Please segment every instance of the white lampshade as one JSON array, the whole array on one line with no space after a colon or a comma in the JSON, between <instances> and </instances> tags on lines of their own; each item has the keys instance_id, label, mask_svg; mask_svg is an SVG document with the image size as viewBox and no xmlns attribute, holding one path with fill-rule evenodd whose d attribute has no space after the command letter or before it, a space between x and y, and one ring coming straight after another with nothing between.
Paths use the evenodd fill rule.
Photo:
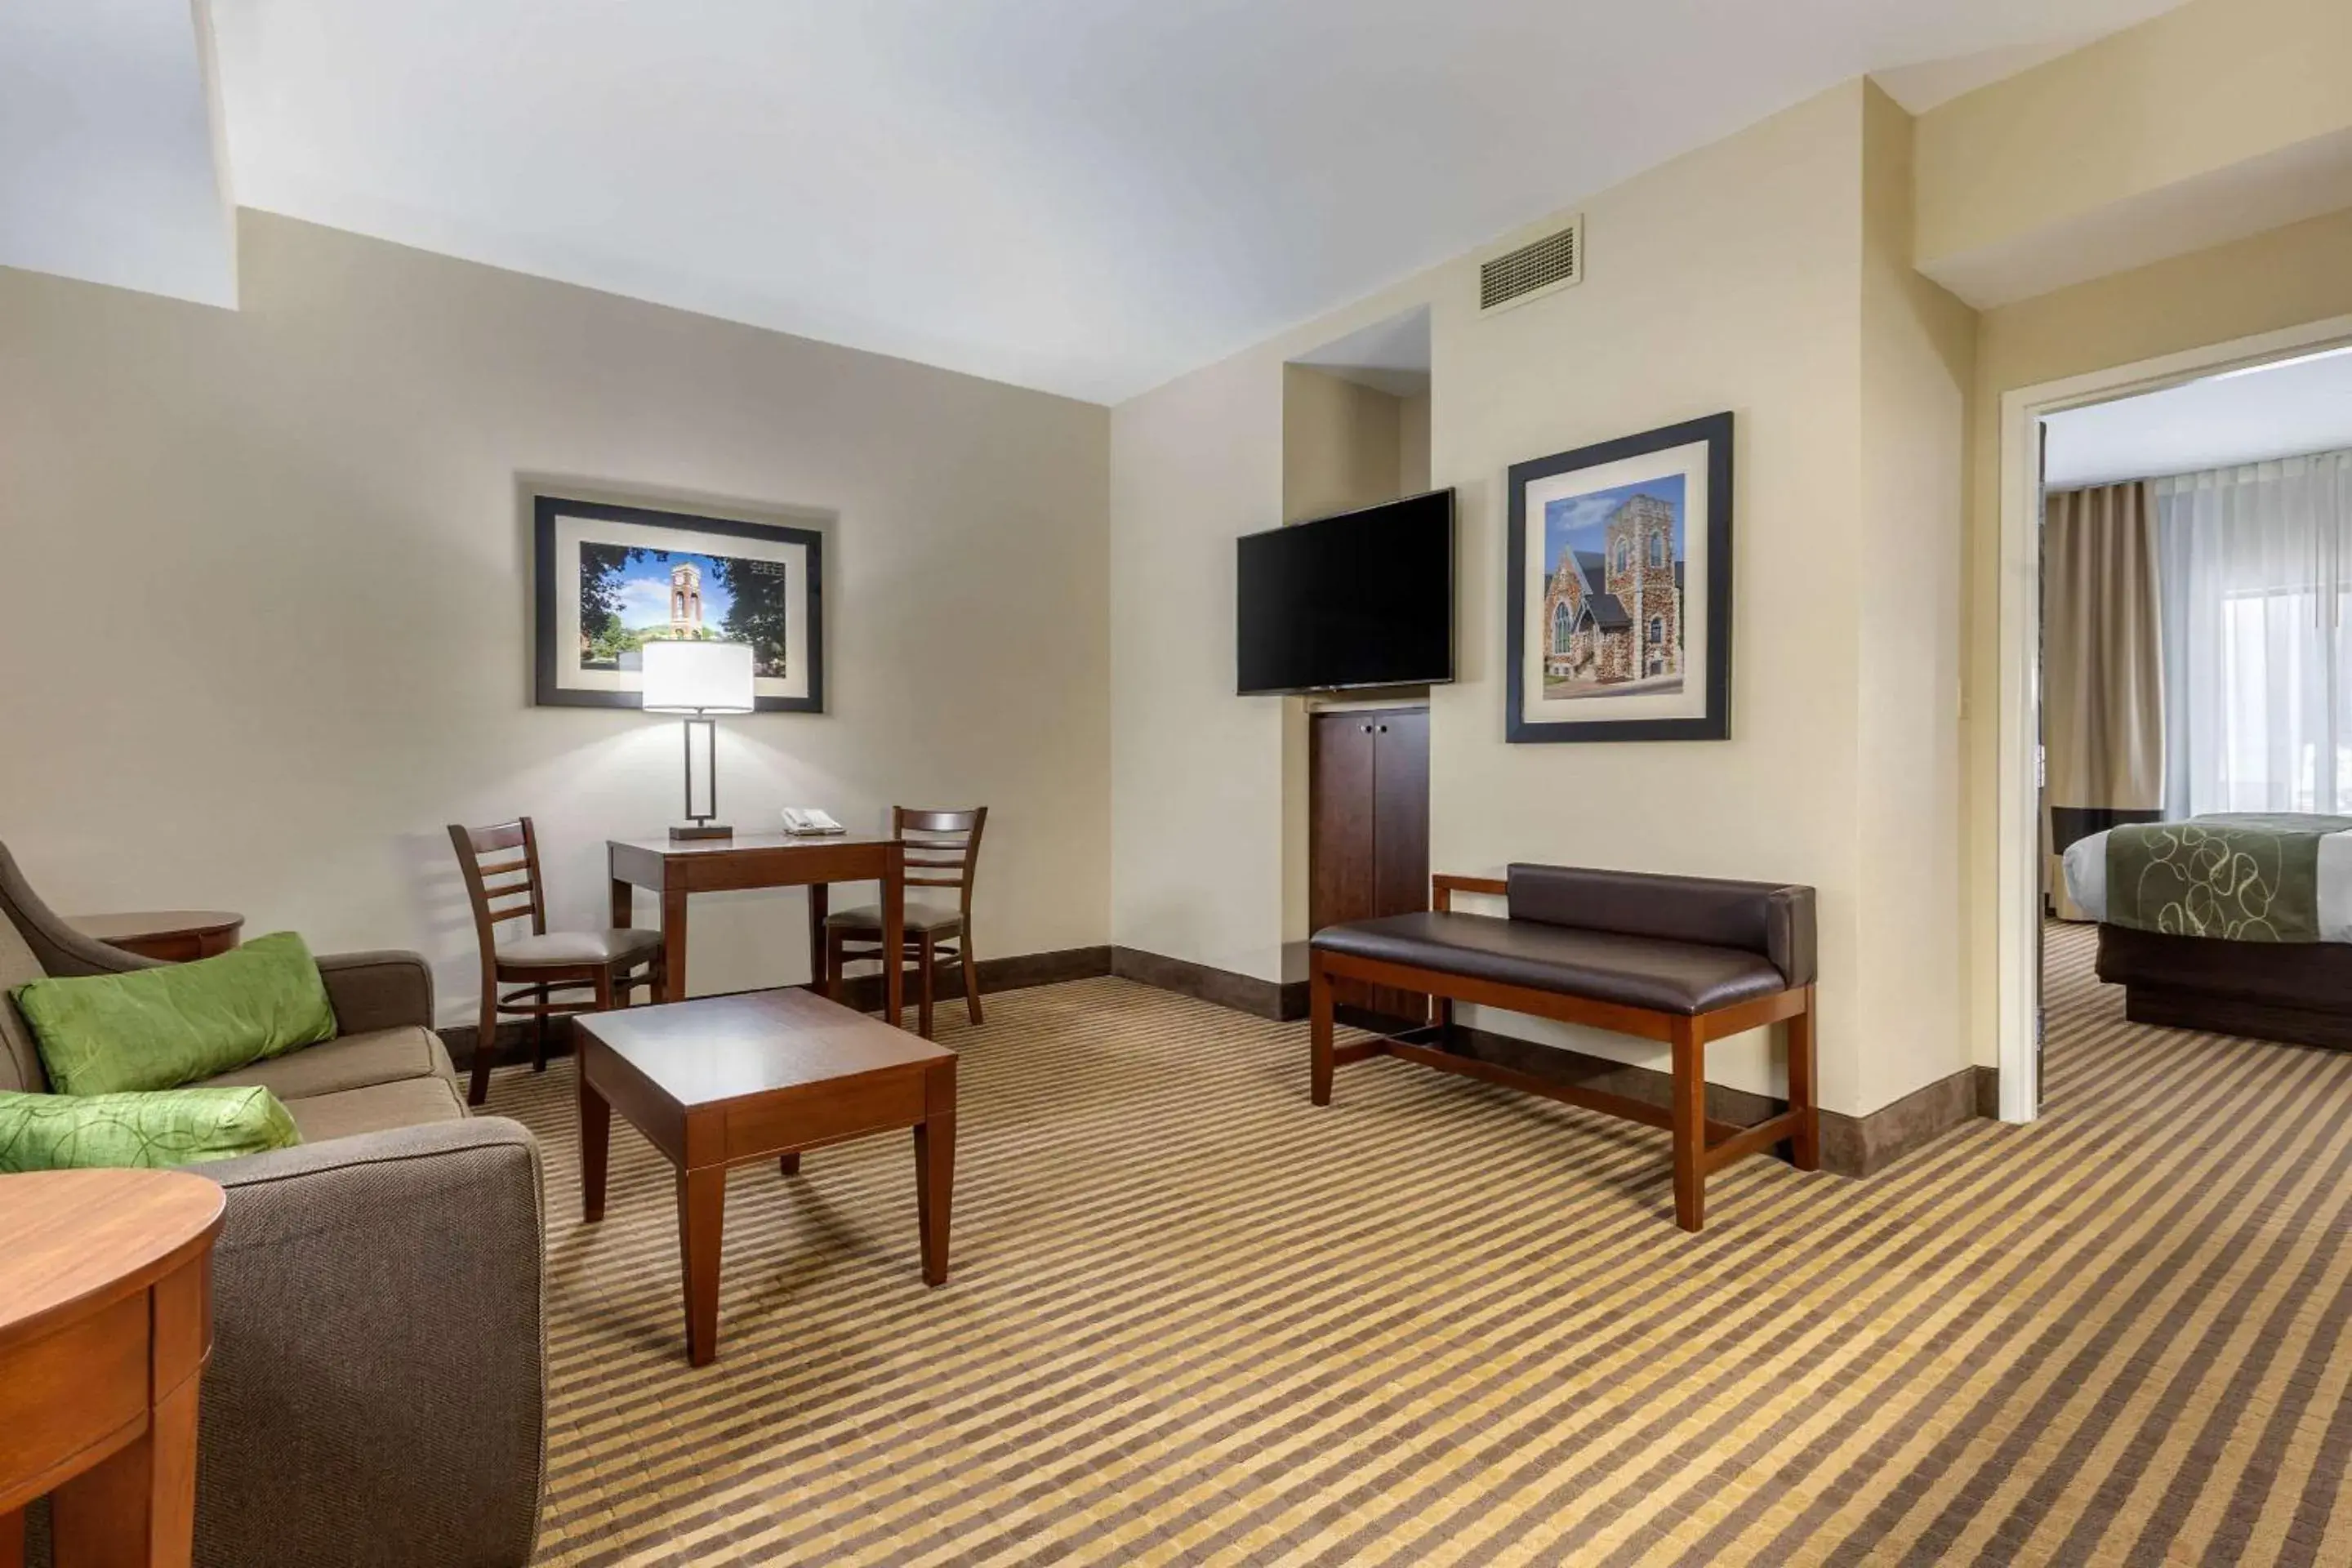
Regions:
<instances>
[{"instance_id":1,"label":"white lampshade","mask_svg":"<svg viewBox=\"0 0 2352 1568\"><path fill-rule=\"evenodd\" d=\"M738 714L754 711L753 649L748 644L694 640L653 640L642 644L643 710L651 713Z\"/></svg>"}]
</instances>

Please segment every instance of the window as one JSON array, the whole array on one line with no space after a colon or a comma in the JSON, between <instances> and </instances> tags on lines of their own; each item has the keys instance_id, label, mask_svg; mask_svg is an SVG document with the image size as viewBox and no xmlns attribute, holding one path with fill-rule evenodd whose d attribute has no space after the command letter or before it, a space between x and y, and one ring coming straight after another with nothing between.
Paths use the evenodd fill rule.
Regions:
<instances>
[{"instance_id":1,"label":"window","mask_svg":"<svg viewBox=\"0 0 2352 1568\"><path fill-rule=\"evenodd\" d=\"M1663 616L1654 616L1650 618L1648 626L1648 642L1654 646L1663 646L1664 639L1664 628Z\"/></svg>"},{"instance_id":2,"label":"window","mask_svg":"<svg viewBox=\"0 0 2352 1568\"><path fill-rule=\"evenodd\" d=\"M2352 452L2294 458L2154 481L2163 670L2166 813L2173 817L2223 811L2352 812Z\"/></svg>"},{"instance_id":3,"label":"window","mask_svg":"<svg viewBox=\"0 0 2352 1568\"><path fill-rule=\"evenodd\" d=\"M1621 541L1615 549L1615 573L1622 575L1630 570L1631 563L1631 548L1629 543Z\"/></svg>"},{"instance_id":4,"label":"window","mask_svg":"<svg viewBox=\"0 0 2352 1568\"><path fill-rule=\"evenodd\" d=\"M1552 618L1552 646L1555 653L1565 653L1570 646L1572 628L1572 621L1569 608L1565 601L1555 602Z\"/></svg>"},{"instance_id":5,"label":"window","mask_svg":"<svg viewBox=\"0 0 2352 1568\"><path fill-rule=\"evenodd\" d=\"M1649 564L1654 568L1663 568L1666 563L1666 538L1663 531L1652 533L1650 538Z\"/></svg>"}]
</instances>

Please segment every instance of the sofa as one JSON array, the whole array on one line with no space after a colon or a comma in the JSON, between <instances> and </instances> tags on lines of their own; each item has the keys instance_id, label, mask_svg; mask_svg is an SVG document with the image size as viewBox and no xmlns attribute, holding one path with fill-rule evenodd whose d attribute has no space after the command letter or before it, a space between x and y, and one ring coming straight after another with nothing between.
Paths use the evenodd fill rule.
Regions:
<instances>
[{"instance_id":1,"label":"sofa","mask_svg":"<svg viewBox=\"0 0 2352 1568\"><path fill-rule=\"evenodd\" d=\"M340 1030L335 1038L211 1079L209 1085L265 1085L286 1104L304 1140L299 1147L191 1167L226 1189L226 1215L213 1260L215 1347L203 1383L194 1561L202 1568L273 1568L321 1563L520 1568L534 1550L544 1470L544 1303L542 1197L538 1150L529 1131L511 1120L470 1116L433 1020L432 975L420 955L388 951L318 959ZM80 936L31 891L4 845L0 848L0 995L34 977L130 971L153 963ZM11 1003L0 1003L0 1089L45 1091L47 1085L30 1030ZM47 1561L39 1519L34 1520L35 1561Z\"/></svg>"}]
</instances>

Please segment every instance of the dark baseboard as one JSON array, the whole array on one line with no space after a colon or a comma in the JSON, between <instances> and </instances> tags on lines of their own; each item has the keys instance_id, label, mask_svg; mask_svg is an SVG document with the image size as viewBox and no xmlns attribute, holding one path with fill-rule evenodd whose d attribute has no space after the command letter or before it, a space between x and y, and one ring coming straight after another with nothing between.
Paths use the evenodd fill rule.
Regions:
<instances>
[{"instance_id":1,"label":"dark baseboard","mask_svg":"<svg viewBox=\"0 0 2352 1568\"><path fill-rule=\"evenodd\" d=\"M1976 1075L1975 1094L1975 1113L1978 1117L1997 1120L2000 1114L2000 1073L1999 1068L1979 1065L1972 1069Z\"/></svg>"},{"instance_id":2,"label":"dark baseboard","mask_svg":"<svg viewBox=\"0 0 2352 1568\"><path fill-rule=\"evenodd\" d=\"M1291 1021L1307 1016L1308 999L1306 981L1278 983L1130 948L1112 948L1110 973L1118 976L1270 1020Z\"/></svg>"},{"instance_id":3,"label":"dark baseboard","mask_svg":"<svg viewBox=\"0 0 2352 1568\"><path fill-rule=\"evenodd\" d=\"M1094 947L996 958L982 958L978 965L983 998L1000 993L1111 974L1112 949ZM528 1024L520 1020L501 1021L496 1033L494 1066L525 1064L532 1059ZM860 1011L877 1012L883 1005L883 981L879 972L848 976L845 981L844 1004ZM476 1025L458 1025L437 1029L457 1068L470 1070L478 1034ZM549 1020L546 1050L551 1058L572 1053L572 1020L567 1017ZM961 1002L964 993L961 967L940 970L934 1002ZM906 1004L910 1009L914 1004L911 966Z\"/></svg>"}]
</instances>

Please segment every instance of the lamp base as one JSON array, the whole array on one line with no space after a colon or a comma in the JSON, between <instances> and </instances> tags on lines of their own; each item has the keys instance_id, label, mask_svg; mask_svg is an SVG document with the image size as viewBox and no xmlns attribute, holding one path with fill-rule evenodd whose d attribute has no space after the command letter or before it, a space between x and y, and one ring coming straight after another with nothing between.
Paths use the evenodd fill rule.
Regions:
<instances>
[{"instance_id":1,"label":"lamp base","mask_svg":"<svg viewBox=\"0 0 2352 1568\"><path fill-rule=\"evenodd\" d=\"M727 825L709 822L670 826L667 837L673 841L728 839L732 837L732 827Z\"/></svg>"}]
</instances>

